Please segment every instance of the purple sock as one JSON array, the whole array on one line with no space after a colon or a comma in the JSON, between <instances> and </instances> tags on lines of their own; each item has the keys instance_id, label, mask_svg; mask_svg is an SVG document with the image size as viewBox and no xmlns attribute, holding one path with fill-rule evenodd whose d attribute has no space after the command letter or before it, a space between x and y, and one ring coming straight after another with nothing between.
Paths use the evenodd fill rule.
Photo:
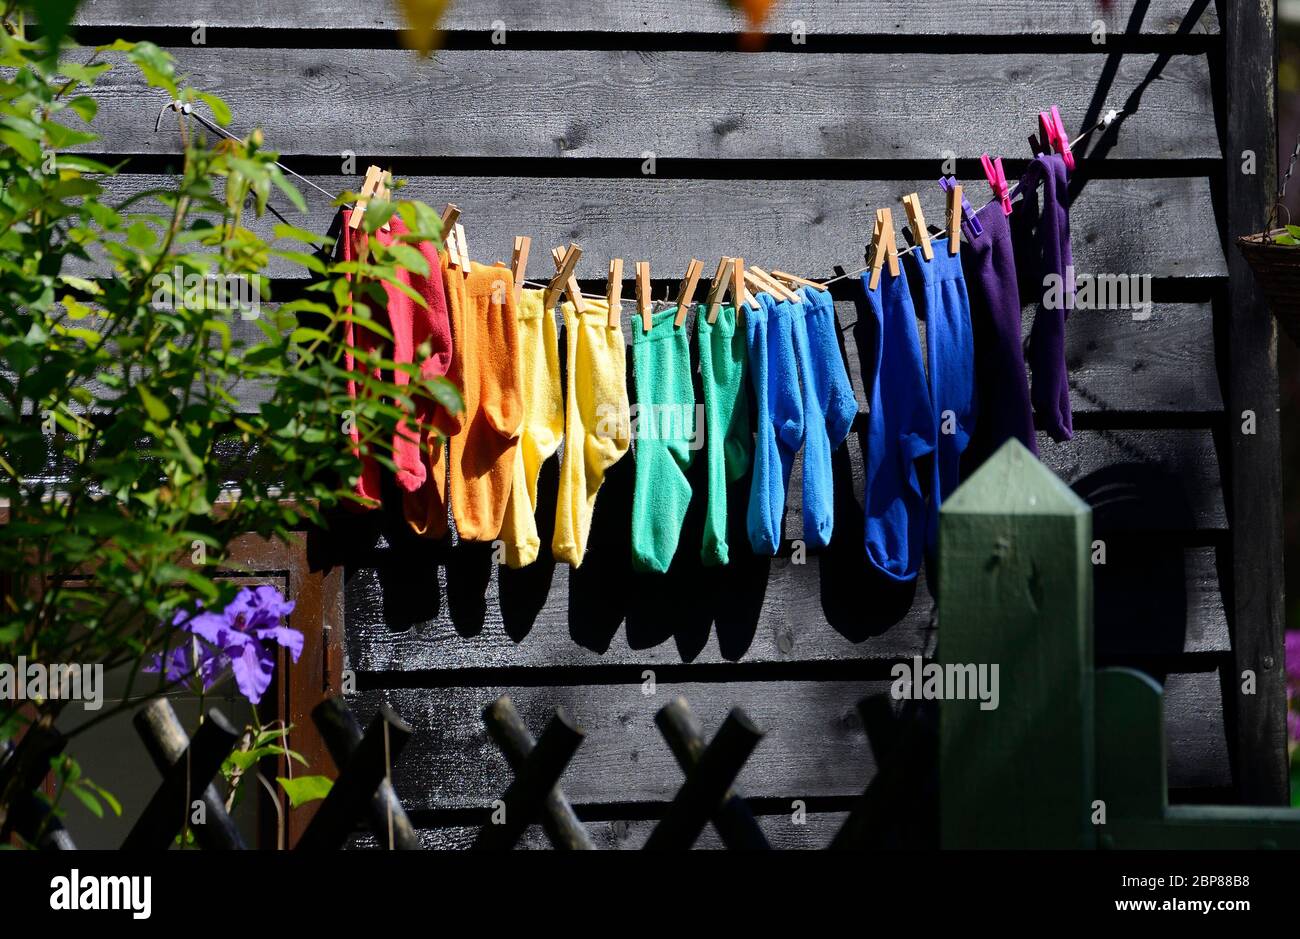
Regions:
<instances>
[{"instance_id":1,"label":"purple sock","mask_svg":"<svg viewBox=\"0 0 1300 939\"><path fill-rule=\"evenodd\" d=\"M973 437L962 458L962 478L973 472L1008 439L1017 439L1036 455L1037 451L1021 333L1021 304L1010 228L1000 203L995 201L977 212L984 231L978 236L973 235L968 224L963 223L964 242L960 254L968 291L975 350L976 397L980 404Z\"/></svg>"},{"instance_id":2,"label":"purple sock","mask_svg":"<svg viewBox=\"0 0 1300 939\"><path fill-rule=\"evenodd\" d=\"M1037 156L1025 172L1020 184L1021 198L1013 210L1012 225L1017 235L1016 242L1027 262L1021 265L1022 271L1033 278L1025 283L1024 297L1035 298L1037 307L1028 343L1027 356L1032 376L1032 401L1035 424L1058 442L1073 439L1072 419L1065 354L1065 324L1068 312L1064 298L1073 296L1073 265L1069 228L1068 173L1062 155L1050 154ZM1048 308L1043 301L1047 293L1046 278L1050 275L1061 278L1062 289L1056 292L1063 300L1056 309Z\"/></svg>"}]
</instances>

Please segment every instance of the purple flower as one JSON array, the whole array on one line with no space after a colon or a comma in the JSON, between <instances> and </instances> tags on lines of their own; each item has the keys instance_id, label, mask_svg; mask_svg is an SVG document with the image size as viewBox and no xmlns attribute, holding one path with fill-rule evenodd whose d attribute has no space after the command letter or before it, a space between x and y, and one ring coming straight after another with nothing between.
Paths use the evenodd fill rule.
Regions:
<instances>
[{"instance_id":1,"label":"purple flower","mask_svg":"<svg viewBox=\"0 0 1300 939\"><path fill-rule=\"evenodd\" d=\"M144 666L142 671L152 673L163 672L165 680L169 683L174 683L183 679L190 673L191 669L188 650L182 647L177 647L165 654L161 653L156 654L149 663Z\"/></svg>"},{"instance_id":2,"label":"purple flower","mask_svg":"<svg viewBox=\"0 0 1300 939\"><path fill-rule=\"evenodd\" d=\"M169 680L195 672L206 691L230 668L240 692L253 704L258 703L270 684L278 647L287 648L294 663L300 658L304 642L302 632L283 626L283 620L294 608L294 602L286 600L275 587L263 585L251 588L242 588L223 612L178 613L172 624L198 640L189 640L167 655L165 673ZM164 670L161 654L145 671Z\"/></svg>"}]
</instances>

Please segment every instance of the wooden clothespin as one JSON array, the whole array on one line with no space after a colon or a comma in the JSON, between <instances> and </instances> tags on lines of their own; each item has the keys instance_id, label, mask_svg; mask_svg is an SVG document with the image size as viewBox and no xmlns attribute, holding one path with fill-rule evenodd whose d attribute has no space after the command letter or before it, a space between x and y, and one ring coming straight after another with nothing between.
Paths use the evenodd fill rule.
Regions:
<instances>
[{"instance_id":1,"label":"wooden clothespin","mask_svg":"<svg viewBox=\"0 0 1300 939\"><path fill-rule=\"evenodd\" d=\"M381 198L380 191L383 186L384 172L377 166L372 164L367 167L361 191L351 213L349 220L349 229L357 229L361 224L367 207L371 198Z\"/></svg>"},{"instance_id":2,"label":"wooden clothespin","mask_svg":"<svg viewBox=\"0 0 1300 939\"><path fill-rule=\"evenodd\" d=\"M707 309L707 321L710 325L714 323L724 299L729 289L733 259L724 256L720 260L709 290L706 301Z\"/></svg>"},{"instance_id":3,"label":"wooden clothespin","mask_svg":"<svg viewBox=\"0 0 1300 939\"><path fill-rule=\"evenodd\" d=\"M745 265L742 258L733 258L730 273L730 290L733 302L738 310L746 300L750 298L744 284Z\"/></svg>"},{"instance_id":4,"label":"wooden clothespin","mask_svg":"<svg viewBox=\"0 0 1300 939\"><path fill-rule=\"evenodd\" d=\"M892 210L887 207L881 210L882 237L886 252L886 257L891 275L896 276L900 274L898 245L897 244L897 233L893 224Z\"/></svg>"},{"instance_id":5,"label":"wooden clothespin","mask_svg":"<svg viewBox=\"0 0 1300 939\"><path fill-rule=\"evenodd\" d=\"M461 210L455 204L448 204L445 209L441 217L441 229L444 244L450 239L461 214Z\"/></svg>"},{"instance_id":6,"label":"wooden clothespin","mask_svg":"<svg viewBox=\"0 0 1300 939\"><path fill-rule=\"evenodd\" d=\"M526 277L526 270L531 241L529 236L515 236L511 264L510 266L514 288L516 307L520 304L522 295L523 283Z\"/></svg>"},{"instance_id":7,"label":"wooden clothespin","mask_svg":"<svg viewBox=\"0 0 1300 939\"><path fill-rule=\"evenodd\" d=\"M958 184L951 187L948 192L947 219L947 227L949 243L949 255L954 256L958 255L961 236L961 227L963 211L963 188Z\"/></svg>"},{"instance_id":8,"label":"wooden clothespin","mask_svg":"<svg viewBox=\"0 0 1300 939\"><path fill-rule=\"evenodd\" d=\"M651 329L652 321L651 289L650 280L650 267L648 262L638 261L635 266L635 286L637 307L644 333Z\"/></svg>"},{"instance_id":9,"label":"wooden clothespin","mask_svg":"<svg viewBox=\"0 0 1300 939\"><path fill-rule=\"evenodd\" d=\"M702 270L702 263L697 259L692 258L688 266L686 274L679 289L677 300L677 311L674 323L675 327L680 327L684 324L688 310L693 298Z\"/></svg>"},{"instance_id":10,"label":"wooden clothespin","mask_svg":"<svg viewBox=\"0 0 1300 939\"><path fill-rule=\"evenodd\" d=\"M576 312L580 314L586 312L586 305L575 275L571 272L562 285L573 304ZM557 247L552 250L552 254L557 270L561 270L567 256L564 249ZM570 250L577 246L571 245ZM580 248L577 255L581 256ZM575 258L574 265L578 262Z\"/></svg>"},{"instance_id":11,"label":"wooden clothespin","mask_svg":"<svg viewBox=\"0 0 1300 939\"><path fill-rule=\"evenodd\" d=\"M768 292L782 300L794 303L801 302L801 298L782 283L761 268L751 265L749 269L762 282L766 285Z\"/></svg>"},{"instance_id":12,"label":"wooden clothespin","mask_svg":"<svg viewBox=\"0 0 1300 939\"><path fill-rule=\"evenodd\" d=\"M799 286L805 286L820 290L825 290L824 286L810 280L791 274L775 270L770 274L778 280L787 284L793 288Z\"/></svg>"},{"instance_id":13,"label":"wooden clothespin","mask_svg":"<svg viewBox=\"0 0 1300 939\"><path fill-rule=\"evenodd\" d=\"M581 313L586 310L572 273L582 254L582 249L572 242L562 256L556 256L557 273L548 283L544 293L544 309L550 310L558 294L564 290L568 290L576 311ZM554 254L561 250L556 248Z\"/></svg>"},{"instance_id":14,"label":"wooden clothespin","mask_svg":"<svg viewBox=\"0 0 1300 939\"><path fill-rule=\"evenodd\" d=\"M880 277L884 264L888 261L891 275L898 276L900 272L898 260L896 234L893 227L892 212L889 208L877 209L877 220L872 242L873 256L869 289L874 290L879 287Z\"/></svg>"},{"instance_id":15,"label":"wooden clothespin","mask_svg":"<svg viewBox=\"0 0 1300 939\"><path fill-rule=\"evenodd\" d=\"M903 197L902 201L913 233L913 237L926 261L933 260L933 252L926 222L919 201L919 196L915 192Z\"/></svg>"},{"instance_id":16,"label":"wooden clothespin","mask_svg":"<svg viewBox=\"0 0 1300 939\"><path fill-rule=\"evenodd\" d=\"M463 257L457 241L458 221L462 211L455 204L447 204L441 219L441 228L443 241L447 251L449 266L461 268L468 274L468 267L462 267Z\"/></svg>"},{"instance_id":17,"label":"wooden clothespin","mask_svg":"<svg viewBox=\"0 0 1300 939\"><path fill-rule=\"evenodd\" d=\"M621 298L623 270L623 259L615 258L610 260L607 282L606 300L608 307L608 314L607 325L611 328L621 327Z\"/></svg>"},{"instance_id":18,"label":"wooden clothespin","mask_svg":"<svg viewBox=\"0 0 1300 939\"><path fill-rule=\"evenodd\" d=\"M454 228L457 250L459 254L461 268L468 275L471 271L471 260L468 252L464 229L462 224L457 222Z\"/></svg>"},{"instance_id":19,"label":"wooden clothespin","mask_svg":"<svg viewBox=\"0 0 1300 939\"><path fill-rule=\"evenodd\" d=\"M770 291L767 286L755 273L752 267L746 267L743 272L743 279L746 286L745 294L752 296L750 289L761 293Z\"/></svg>"},{"instance_id":20,"label":"wooden clothespin","mask_svg":"<svg viewBox=\"0 0 1300 939\"><path fill-rule=\"evenodd\" d=\"M457 238L457 226L454 226L446 233L445 244L448 255L449 265L453 268L458 268L467 273L469 272L463 268L463 258Z\"/></svg>"}]
</instances>

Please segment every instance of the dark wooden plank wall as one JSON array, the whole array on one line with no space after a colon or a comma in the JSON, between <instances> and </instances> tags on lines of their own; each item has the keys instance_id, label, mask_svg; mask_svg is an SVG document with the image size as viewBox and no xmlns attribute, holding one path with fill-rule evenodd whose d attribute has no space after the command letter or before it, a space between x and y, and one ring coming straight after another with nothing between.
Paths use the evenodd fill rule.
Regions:
<instances>
[{"instance_id":1,"label":"dark wooden plank wall","mask_svg":"<svg viewBox=\"0 0 1300 939\"><path fill-rule=\"evenodd\" d=\"M1257 198L1228 180L1225 55L1247 56L1221 7L1206 0L1119 0L1106 12L1079 0L998 0L970 12L942 0L801 0L776 6L766 52L736 51L737 14L704 0L622 4L454 2L445 19L445 50L424 62L399 48L396 13L387 4L237 5L215 0L89 0L78 15L85 44L126 33L168 46L197 84L227 98L238 130L261 124L288 162L331 191L357 185L339 174L342 150L392 166L419 199L462 206L471 253L488 262L507 257L515 233L544 246L577 240L587 252L578 273L596 290L608 256L649 260L662 297L693 255L710 264L724 251L818 278L859 266L873 208L917 189L931 217L941 214L934 181L949 150L974 200L988 198L976 160L986 149L1019 171L1037 110L1058 102L1071 129L1116 106L1130 111L1118 132L1094 137L1074 185L1073 246L1080 271L1153 275L1156 305L1146 321L1122 311L1074 314L1067 348L1078 435L1070 444L1042 441L1042 458L1096 506L1096 529L1110 556L1096 572L1099 657L1138 666L1167 681L1170 779L1178 798L1266 798L1281 762L1265 712L1224 707L1243 648L1268 649L1262 604L1280 603L1278 555L1239 556L1247 536L1233 525L1235 423L1224 412L1233 393L1227 349L1238 301L1224 242L1232 201ZM740 702L769 733L742 777L775 844L823 845L876 765L853 705L886 685L891 660L932 652L938 634L926 585L901 593L863 577L860 541L861 441L855 434L837 457L837 540L805 564L743 557L724 572L679 565L665 578L632 575L626 566L632 460L614 468L601 495L587 564L497 572L485 547L423 544L384 516L353 519L339 545L346 567L346 651L363 717L385 699L418 728L395 778L429 845L462 847L510 776L480 724L482 705L508 690L535 733L557 703L570 708L589 733L564 784L603 846L636 846L681 780L651 717L674 693L686 694L710 731ZM167 183L176 137L151 131L161 99L123 72L107 77L99 95L107 136L97 150L130 158L114 189L124 195ZM861 399L853 284L835 287L846 357ZM1276 488L1255 494L1251 519L1277 513ZM1276 436L1268 427L1251 458L1277 462ZM331 209L314 196L306 226L324 232ZM553 505L557 466L542 470L542 504ZM798 478L787 514L787 535L798 536ZM294 271L276 268L280 295L295 290ZM793 801L806 800L808 826L791 824ZM189 43L196 22L209 25L205 47ZM805 45L790 42L794 20L808 31ZM496 20L506 24L506 45L491 42ZM1267 341L1250 338L1250 355L1268 355ZM1104 45L1092 42L1096 19L1109 31ZM645 151L656 154L655 174L641 172ZM641 688L647 669L659 683L650 697ZM1251 747L1230 757L1244 727ZM692 515L682 551L699 535ZM1248 477L1268 484L1267 465Z\"/></svg>"}]
</instances>

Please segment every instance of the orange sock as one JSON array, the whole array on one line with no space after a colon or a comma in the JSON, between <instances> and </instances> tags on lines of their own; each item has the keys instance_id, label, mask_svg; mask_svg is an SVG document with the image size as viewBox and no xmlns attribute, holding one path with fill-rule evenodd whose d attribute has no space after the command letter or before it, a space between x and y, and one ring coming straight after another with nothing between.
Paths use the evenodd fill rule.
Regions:
<instances>
[{"instance_id":1,"label":"orange sock","mask_svg":"<svg viewBox=\"0 0 1300 939\"><path fill-rule=\"evenodd\" d=\"M452 513L460 539L471 541L493 541L500 534L509 498L523 413L517 316L511 272L507 268L474 263L468 276L457 269L449 269L444 258L444 277L457 286L447 289L455 353L450 376L460 389L466 406L462 419L451 423L447 455Z\"/></svg>"}]
</instances>

